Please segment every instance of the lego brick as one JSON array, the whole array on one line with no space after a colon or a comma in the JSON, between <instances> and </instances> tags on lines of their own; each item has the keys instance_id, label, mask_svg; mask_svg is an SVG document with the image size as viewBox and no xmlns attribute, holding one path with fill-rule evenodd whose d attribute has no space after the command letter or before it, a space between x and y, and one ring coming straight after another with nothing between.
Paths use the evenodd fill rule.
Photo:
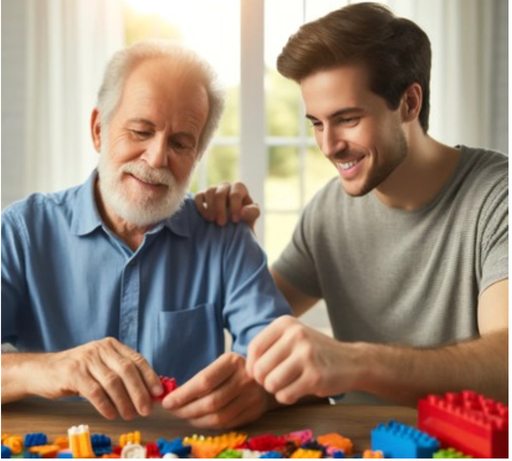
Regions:
<instances>
[{"instance_id":1,"label":"lego brick","mask_svg":"<svg viewBox=\"0 0 512 461\"><path fill-rule=\"evenodd\" d=\"M438 438L443 447L452 447L474 457L493 458L508 458L508 406L472 391L463 391L458 393L447 393L443 395L429 395L419 401L418 406L418 428Z\"/></svg>"},{"instance_id":2,"label":"lego brick","mask_svg":"<svg viewBox=\"0 0 512 461\"><path fill-rule=\"evenodd\" d=\"M364 458L384 458L384 455L382 451L378 450L374 451L372 450L364 450L362 456Z\"/></svg>"},{"instance_id":3,"label":"lego brick","mask_svg":"<svg viewBox=\"0 0 512 461\"><path fill-rule=\"evenodd\" d=\"M125 433L120 435L119 441L119 445L122 449L123 448L129 443L134 444L141 444L141 435L140 431L132 431L134 432Z\"/></svg>"},{"instance_id":4,"label":"lego brick","mask_svg":"<svg viewBox=\"0 0 512 461\"><path fill-rule=\"evenodd\" d=\"M322 456L322 452L318 450L311 450L307 449L299 448L291 455L291 458L306 458L310 459L317 458L321 458Z\"/></svg>"},{"instance_id":5,"label":"lego brick","mask_svg":"<svg viewBox=\"0 0 512 461\"><path fill-rule=\"evenodd\" d=\"M2 444L1 447L1 458L11 458L12 454L12 452L10 448L9 447Z\"/></svg>"},{"instance_id":6,"label":"lego brick","mask_svg":"<svg viewBox=\"0 0 512 461\"><path fill-rule=\"evenodd\" d=\"M391 421L377 425L371 432L371 449L374 451L378 450L382 451L385 457L400 458L430 458L434 452L439 449L439 442L431 436L412 427L396 421Z\"/></svg>"},{"instance_id":7,"label":"lego brick","mask_svg":"<svg viewBox=\"0 0 512 461\"><path fill-rule=\"evenodd\" d=\"M351 455L353 448L353 444L351 440L345 437L344 437L337 433L329 433L322 435L318 436L316 440L321 444L329 447L333 447L341 450L347 455Z\"/></svg>"},{"instance_id":8,"label":"lego brick","mask_svg":"<svg viewBox=\"0 0 512 461\"><path fill-rule=\"evenodd\" d=\"M184 445L181 438L176 438L170 441L163 438L157 439L157 445L160 452L162 456L169 453L173 453L181 458L189 457L188 456L191 452L191 445Z\"/></svg>"},{"instance_id":9,"label":"lego brick","mask_svg":"<svg viewBox=\"0 0 512 461\"><path fill-rule=\"evenodd\" d=\"M10 449L12 454L15 455L21 454L23 451L23 437L19 435L10 435L12 436L8 436L2 440L2 444Z\"/></svg>"},{"instance_id":10,"label":"lego brick","mask_svg":"<svg viewBox=\"0 0 512 461\"><path fill-rule=\"evenodd\" d=\"M433 454L433 458L440 458L444 459L449 458L471 458L471 456L470 455L466 455L463 453L451 447L452 448L448 448L439 450Z\"/></svg>"},{"instance_id":11,"label":"lego brick","mask_svg":"<svg viewBox=\"0 0 512 461\"><path fill-rule=\"evenodd\" d=\"M165 396L166 396L171 392L175 390L178 386L176 380L173 378L168 377L164 376L160 376L160 381L162 385L163 389L163 390L162 394L154 398L153 400L163 400Z\"/></svg>"},{"instance_id":12,"label":"lego brick","mask_svg":"<svg viewBox=\"0 0 512 461\"><path fill-rule=\"evenodd\" d=\"M284 436L277 436L273 434L266 433L249 438L247 442L248 447L252 450L263 451L269 451L278 450L284 448L287 440Z\"/></svg>"},{"instance_id":13,"label":"lego brick","mask_svg":"<svg viewBox=\"0 0 512 461\"><path fill-rule=\"evenodd\" d=\"M45 445L48 443L48 439L46 434L42 433L30 433L25 435L24 442L24 446L25 448L29 448L33 446Z\"/></svg>"},{"instance_id":14,"label":"lego brick","mask_svg":"<svg viewBox=\"0 0 512 461\"><path fill-rule=\"evenodd\" d=\"M74 458L94 458L95 456L92 447L90 434L88 425L81 425L77 426L72 426L68 431L69 446Z\"/></svg>"},{"instance_id":15,"label":"lego brick","mask_svg":"<svg viewBox=\"0 0 512 461\"><path fill-rule=\"evenodd\" d=\"M183 444L190 445L192 448L191 452L194 457L201 458L213 458L215 457L224 450L228 448L237 448L243 444L247 439L247 435L242 433L230 432L230 433L214 436L207 437L195 435L183 438Z\"/></svg>"}]
</instances>

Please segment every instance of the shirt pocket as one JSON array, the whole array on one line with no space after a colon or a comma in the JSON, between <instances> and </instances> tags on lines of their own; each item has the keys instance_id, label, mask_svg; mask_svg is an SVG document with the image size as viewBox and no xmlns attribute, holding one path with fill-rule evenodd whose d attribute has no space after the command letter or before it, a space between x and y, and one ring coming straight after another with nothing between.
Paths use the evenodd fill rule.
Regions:
<instances>
[{"instance_id":1,"label":"shirt pocket","mask_svg":"<svg viewBox=\"0 0 512 461\"><path fill-rule=\"evenodd\" d=\"M182 384L212 362L224 352L224 336L221 322L216 312L215 305L211 303L207 303L190 308L159 311L155 328L156 336L153 349L153 365L157 373L176 378L178 385Z\"/></svg>"}]
</instances>

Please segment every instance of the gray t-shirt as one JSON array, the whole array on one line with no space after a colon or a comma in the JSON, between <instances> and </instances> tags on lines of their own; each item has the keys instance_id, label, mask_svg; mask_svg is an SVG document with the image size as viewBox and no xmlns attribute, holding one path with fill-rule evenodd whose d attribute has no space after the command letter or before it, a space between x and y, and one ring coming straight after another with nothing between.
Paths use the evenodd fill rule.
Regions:
<instances>
[{"instance_id":1,"label":"gray t-shirt","mask_svg":"<svg viewBox=\"0 0 512 461\"><path fill-rule=\"evenodd\" d=\"M305 209L291 241L273 268L287 280L308 295L325 299L335 338L347 341L389 342L415 346L434 346L478 336L477 315L478 296L490 285L508 277L508 158L500 153L461 146L460 161L452 178L433 201L421 209L409 212L384 206L372 192L362 197L352 197L345 193L338 178L331 180L312 200Z\"/></svg>"}]
</instances>

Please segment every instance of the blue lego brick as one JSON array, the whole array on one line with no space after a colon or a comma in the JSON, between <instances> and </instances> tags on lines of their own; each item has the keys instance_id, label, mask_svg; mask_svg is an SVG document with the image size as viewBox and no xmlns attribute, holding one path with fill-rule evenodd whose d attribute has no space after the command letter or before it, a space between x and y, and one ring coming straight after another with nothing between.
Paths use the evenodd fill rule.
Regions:
<instances>
[{"instance_id":1,"label":"blue lego brick","mask_svg":"<svg viewBox=\"0 0 512 461\"><path fill-rule=\"evenodd\" d=\"M48 439L46 434L42 433L29 433L25 435L24 442L24 446L25 448L29 448L33 446L37 446L44 445L48 444Z\"/></svg>"},{"instance_id":2,"label":"blue lego brick","mask_svg":"<svg viewBox=\"0 0 512 461\"><path fill-rule=\"evenodd\" d=\"M1 458L11 458L12 454L12 452L10 448L4 445L1 445Z\"/></svg>"},{"instance_id":3,"label":"blue lego brick","mask_svg":"<svg viewBox=\"0 0 512 461\"><path fill-rule=\"evenodd\" d=\"M189 456L192 447L188 445L183 445L181 438L177 438L169 441L164 438L157 439L157 445L162 456L168 453L172 453L176 455L181 458L184 458Z\"/></svg>"},{"instance_id":4,"label":"blue lego brick","mask_svg":"<svg viewBox=\"0 0 512 461\"><path fill-rule=\"evenodd\" d=\"M112 447L111 438L103 434L91 434L91 444L96 457L100 457L105 454L109 454L112 453Z\"/></svg>"},{"instance_id":5,"label":"blue lego brick","mask_svg":"<svg viewBox=\"0 0 512 461\"><path fill-rule=\"evenodd\" d=\"M57 453L57 458L73 458L73 455L71 451L69 450L64 450Z\"/></svg>"},{"instance_id":6,"label":"blue lego brick","mask_svg":"<svg viewBox=\"0 0 512 461\"><path fill-rule=\"evenodd\" d=\"M282 453L275 451L268 451L262 454L261 454L259 458L263 459L264 458L283 458L283 457Z\"/></svg>"},{"instance_id":7,"label":"blue lego brick","mask_svg":"<svg viewBox=\"0 0 512 461\"><path fill-rule=\"evenodd\" d=\"M385 457L398 458L431 458L433 454L438 450L440 445L438 440L415 428L393 420L377 425L371 432L371 446L372 450L381 450Z\"/></svg>"}]
</instances>

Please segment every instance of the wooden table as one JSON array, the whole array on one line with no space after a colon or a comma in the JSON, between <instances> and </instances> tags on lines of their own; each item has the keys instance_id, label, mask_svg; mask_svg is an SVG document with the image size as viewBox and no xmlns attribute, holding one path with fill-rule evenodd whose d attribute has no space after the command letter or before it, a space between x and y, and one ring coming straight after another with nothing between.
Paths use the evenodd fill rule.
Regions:
<instances>
[{"instance_id":1,"label":"wooden table","mask_svg":"<svg viewBox=\"0 0 512 461\"><path fill-rule=\"evenodd\" d=\"M196 429L184 421L174 418L161 407L156 404L150 417L127 421L120 420L108 421L98 414L91 405L84 401L50 401L35 399L2 405L2 433L23 435L32 432L44 432L51 439L59 435L66 435L70 426L88 423L91 433L105 433L116 443L120 434L140 430L144 441L156 441L159 437L174 438L197 433L207 435L223 432ZM379 423L394 419L413 426L416 422L416 409L403 407L371 405L365 406L347 404L332 406L326 403L313 403L280 408L267 413L259 420L239 429L252 435L268 432L278 435L306 428L312 429L315 436L331 432L336 432L353 440L355 452L360 452L370 447L370 430Z\"/></svg>"}]
</instances>

